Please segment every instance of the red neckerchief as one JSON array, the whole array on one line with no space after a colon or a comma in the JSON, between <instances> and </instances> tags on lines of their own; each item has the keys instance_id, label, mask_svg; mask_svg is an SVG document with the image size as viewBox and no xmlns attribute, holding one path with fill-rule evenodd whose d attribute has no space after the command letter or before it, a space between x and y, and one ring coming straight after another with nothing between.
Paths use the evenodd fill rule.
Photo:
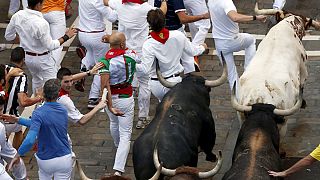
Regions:
<instances>
[{"instance_id":1,"label":"red neckerchief","mask_svg":"<svg viewBox=\"0 0 320 180\"><path fill-rule=\"evenodd\" d=\"M126 50L122 49L111 49L106 53L105 57L106 59L110 59L118 56L123 55L125 54Z\"/></svg>"},{"instance_id":2,"label":"red neckerchief","mask_svg":"<svg viewBox=\"0 0 320 180\"><path fill-rule=\"evenodd\" d=\"M144 3L140 0L122 0L122 4L130 2L133 3L142 4Z\"/></svg>"},{"instance_id":3,"label":"red neckerchief","mask_svg":"<svg viewBox=\"0 0 320 180\"><path fill-rule=\"evenodd\" d=\"M150 34L152 38L159 42L163 44L166 44L164 43L168 40L169 36L169 30L165 28L162 29L162 30L158 32L152 31Z\"/></svg>"},{"instance_id":4,"label":"red neckerchief","mask_svg":"<svg viewBox=\"0 0 320 180\"><path fill-rule=\"evenodd\" d=\"M69 92L68 92L61 88L59 91L58 97L59 96L60 97L64 95L69 95Z\"/></svg>"}]
</instances>

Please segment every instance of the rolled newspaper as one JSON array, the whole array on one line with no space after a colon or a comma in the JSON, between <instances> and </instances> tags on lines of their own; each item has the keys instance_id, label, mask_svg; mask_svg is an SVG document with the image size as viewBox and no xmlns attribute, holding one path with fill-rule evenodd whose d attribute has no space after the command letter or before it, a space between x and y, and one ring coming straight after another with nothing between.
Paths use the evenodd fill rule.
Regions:
<instances>
[{"instance_id":1,"label":"rolled newspaper","mask_svg":"<svg viewBox=\"0 0 320 180\"><path fill-rule=\"evenodd\" d=\"M106 101L107 99L107 95L108 91L106 87L105 89L104 87L102 96L101 101ZM105 108L104 108L99 111L101 112L106 112ZM107 107L106 106L106 108L107 108Z\"/></svg>"}]
</instances>

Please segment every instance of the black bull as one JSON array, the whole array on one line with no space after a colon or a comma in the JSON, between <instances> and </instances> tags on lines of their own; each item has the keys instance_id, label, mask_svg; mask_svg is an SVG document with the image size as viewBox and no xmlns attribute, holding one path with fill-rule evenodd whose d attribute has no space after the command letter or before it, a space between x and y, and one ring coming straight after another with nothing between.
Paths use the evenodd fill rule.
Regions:
<instances>
[{"instance_id":1,"label":"black bull","mask_svg":"<svg viewBox=\"0 0 320 180\"><path fill-rule=\"evenodd\" d=\"M141 135L136 140L133 147L133 160L135 176L139 180L145 180L150 178L155 174L156 170L153 160L153 154L155 147L157 147L159 156L159 161L163 163L163 167L174 169L181 166L187 166L196 167L198 160L198 146L206 153L206 160L211 161L215 161L216 157L212 152L216 137L214 121L209 107L210 103L209 88L205 86L205 78L191 75L184 78L182 82L173 87L165 96L162 101L157 107L155 117Z\"/></svg>"},{"instance_id":2,"label":"black bull","mask_svg":"<svg viewBox=\"0 0 320 180\"><path fill-rule=\"evenodd\" d=\"M276 108L272 105L262 104L257 104L252 106L252 111L245 113L246 118L240 130L236 144L233 156L233 163L231 169L224 175L223 180L260 180L279 179L269 176L267 170L281 171L281 162L279 152L279 144L280 138L277 126L277 123L281 123L284 121L283 117L274 114L273 111Z\"/></svg>"}]
</instances>

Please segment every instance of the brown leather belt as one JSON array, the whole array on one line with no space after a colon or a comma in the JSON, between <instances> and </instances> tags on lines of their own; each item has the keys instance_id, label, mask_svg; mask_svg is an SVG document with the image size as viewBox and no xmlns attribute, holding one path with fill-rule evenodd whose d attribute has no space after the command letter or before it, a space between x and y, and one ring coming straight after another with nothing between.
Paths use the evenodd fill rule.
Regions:
<instances>
[{"instance_id":1,"label":"brown leather belt","mask_svg":"<svg viewBox=\"0 0 320 180\"><path fill-rule=\"evenodd\" d=\"M31 52L26 51L26 54L32 56L41 56L46 55L50 52L48 51L41 54L39 54Z\"/></svg>"},{"instance_id":2,"label":"brown leather belt","mask_svg":"<svg viewBox=\"0 0 320 180\"><path fill-rule=\"evenodd\" d=\"M77 28L77 31L85 33L100 33L105 31L106 30L95 31L91 31L87 32L89 31L84 31L82 30Z\"/></svg>"}]
</instances>

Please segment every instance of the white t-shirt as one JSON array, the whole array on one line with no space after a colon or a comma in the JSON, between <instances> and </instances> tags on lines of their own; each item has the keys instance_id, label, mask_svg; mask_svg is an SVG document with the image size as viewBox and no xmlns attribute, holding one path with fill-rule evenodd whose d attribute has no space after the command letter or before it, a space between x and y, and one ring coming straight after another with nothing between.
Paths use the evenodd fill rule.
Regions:
<instances>
[{"instance_id":1,"label":"white t-shirt","mask_svg":"<svg viewBox=\"0 0 320 180\"><path fill-rule=\"evenodd\" d=\"M119 24L119 28L118 30L122 32L126 35L126 44L128 48L133 50L137 52L139 55L141 52L142 46L143 44L147 39L149 31L149 26L147 22L147 13L151 10L156 8L150 5L150 4L146 2L142 4L132 3L124 3L123 5L121 0L109 0L108 5L113 9L117 11L118 15Z\"/></svg>"},{"instance_id":2,"label":"white t-shirt","mask_svg":"<svg viewBox=\"0 0 320 180\"><path fill-rule=\"evenodd\" d=\"M67 95L63 95L57 99L57 102L65 106L67 110L69 119L71 121L74 123L76 123L84 116L75 106L73 102L69 96Z\"/></svg>"},{"instance_id":3,"label":"white t-shirt","mask_svg":"<svg viewBox=\"0 0 320 180\"><path fill-rule=\"evenodd\" d=\"M114 23L117 19L117 13L108 7L104 5L102 0L79 0L79 24L78 28L83 31L89 32L92 31L101 31L105 29L105 25L104 18Z\"/></svg>"},{"instance_id":4,"label":"white t-shirt","mask_svg":"<svg viewBox=\"0 0 320 180\"><path fill-rule=\"evenodd\" d=\"M211 18L212 24L212 34L213 38L222 39L231 39L235 37L239 32L239 28L238 23L236 23L231 20L227 14L232 10L237 11L237 10L232 0L211 0L208 2L208 6Z\"/></svg>"},{"instance_id":5,"label":"white t-shirt","mask_svg":"<svg viewBox=\"0 0 320 180\"><path fill-rule=\"evenodd\" d=\"M151 74L151 77L156 77L155 70L156 67L153 59L157 58L159 62L160 70L163 76L165 77L173 75L182 72L184 69L181 61L189 61L189 60L193 62L193 58L189 59L190 58L181 59L182 53L184 52L191 56L197 56L204 52L205 48L201 45L197 46L191 43L189 39L181 32L177 30L172 30L174 31L169 31L169 37L166 43L163 44L150 37L143 45L142 51L143 59L142 63L137 65L137 69L138 69L145 74ZM186 64L191 64L188 62L186 62Z\"/></svg>"}]
</instances>

